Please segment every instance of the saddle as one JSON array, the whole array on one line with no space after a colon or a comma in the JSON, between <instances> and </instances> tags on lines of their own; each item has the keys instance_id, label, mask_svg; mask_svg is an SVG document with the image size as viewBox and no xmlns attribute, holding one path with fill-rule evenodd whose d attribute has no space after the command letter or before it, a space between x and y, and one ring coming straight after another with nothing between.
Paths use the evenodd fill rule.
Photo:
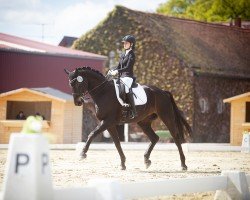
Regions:
<instances>
[{"instance_id":1,"label":"saddle","mask_svg":"<svg viewBox=\"0 0 250 200\"><path fill-rule=\"evenodd\" d=\"M126 96L125 87L124 83L119 79L121 78L117 79L116 84L118 84L119 92L119 96L125 103L126 101ZM133 81L131 87L132 88L137 88L138 86L138 84L136 82L136 77L133 77Z\"/></svg>"},{"instance_id":2,"label":"saddle","mask_svg":"<svg viewBox=\"0 0 250 200\"><path fill-rule=\"evenodd\" d=\"M121 104L122 108L122 117L124 120L125 122L125 119L130 118L127 116L130 116L132 109L131 111L131 107L126 107L127 97L126 93L125 92L125 85L118 79L114 79L114 87L116 94L117 99L120 104ZM133 95L135 106L144 105L147 103L147 96L145 91L143 87L138 83L135 84L135 78L134 80L131 89L134 95Z\"/></svg>"}]
</instances>

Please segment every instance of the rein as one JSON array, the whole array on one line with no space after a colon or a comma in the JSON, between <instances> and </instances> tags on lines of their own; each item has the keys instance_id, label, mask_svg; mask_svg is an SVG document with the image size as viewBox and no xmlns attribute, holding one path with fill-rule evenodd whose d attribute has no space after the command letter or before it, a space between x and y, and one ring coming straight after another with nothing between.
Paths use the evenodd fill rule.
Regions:
<instances>
[{"instance_id":1,"label":"rein","mask_svg":"<svg viewBox=\"0 0 250 200\"><path fill-rule=\"evenodd\" d=\"M83 101L84 101L84 100L87 94L88 96L88 94L91 95L92 97L98 94L93 92L98 89L106 83L109 81L107 79L104 81L100 84L89 91L87 91L83 93L72 93L73 96L76 95L80 96Z\"/></svg>"},{"instance_id":2,"label":"rein","mask_svg":"<svg viewBox=\"0 0 250 200\"><path fill-rule=\"evenodd\" d=\"M95 94L92 92L96 90L103 85L103 84L108 82L108 80L103 81L100 85L99 85L95 87L91 90L90 91L86 91L84 94L85 97L86 94L90 94L92 96L94 96L98 93ZM91 93L92 93L93 94L91 94Z\"/></svg>"}]
</instances>

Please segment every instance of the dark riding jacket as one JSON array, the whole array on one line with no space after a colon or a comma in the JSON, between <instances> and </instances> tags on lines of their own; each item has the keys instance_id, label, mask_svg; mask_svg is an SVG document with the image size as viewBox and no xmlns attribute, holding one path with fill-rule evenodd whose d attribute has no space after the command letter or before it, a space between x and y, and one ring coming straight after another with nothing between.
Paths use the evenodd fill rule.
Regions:
<instances>
[{"instance_id":1,"label":"dark riding jacket","mask_svg":"<svg viewBox=\"0 0 250 200\"><path fill-rule=\"evenodd\" d=\"M125 57L125 53L121 55L121 56L118 66L113 70L118 70L120 78L121 77L129 77L133 78L133 68L135 61L135 55L133 51L134 50L130 50Z\"/></svg>"}]
</instances>

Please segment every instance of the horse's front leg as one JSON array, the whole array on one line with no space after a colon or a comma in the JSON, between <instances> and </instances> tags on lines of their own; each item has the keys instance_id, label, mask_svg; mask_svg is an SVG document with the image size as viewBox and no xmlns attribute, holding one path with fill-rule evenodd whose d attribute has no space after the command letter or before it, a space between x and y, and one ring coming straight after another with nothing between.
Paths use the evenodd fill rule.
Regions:
<instances>
[{"instance_id":1,"label":"horse's front leg","mask_svg":"<svg viewBox=\"0 0 250 200\"><path fill-rule=\"evenodd\" d=\"M109 132L114 142L120 156L121 162L121 170L125 170L126 168L125 164L126 158L121 147L120 142L118 135L118 133L116 127L117 126L113 126L107 129Z\"/></svg>"},{"instance_id":2,"label":"horse's front leg","mask_svg":"<svg viewBox=\"0 0 250 200\"><path fill-rule=\"evenodd\" d=\"M80 155L82 159L83 158L86 158L87 156L87 154L86 154L93 139L99 134L107 129L108 125L109 124L105 121L101 121L100 125L97 126L89 135L85 145Z\"/></svg>"}]
</instances>

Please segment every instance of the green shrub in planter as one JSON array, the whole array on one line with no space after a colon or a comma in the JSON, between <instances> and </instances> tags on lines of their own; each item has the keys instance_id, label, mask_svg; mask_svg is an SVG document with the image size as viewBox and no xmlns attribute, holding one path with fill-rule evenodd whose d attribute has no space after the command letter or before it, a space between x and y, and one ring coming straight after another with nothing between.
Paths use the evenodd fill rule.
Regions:
<instances>
[{"instance_id":1,"label":"green shrub in planter","mask_svg":"<svg viewBox=\"0 0 250 200\"><path fill-rule=\"evenodd\" d=\"M156 133L160 138L160 141L167 141L165 142L170 141L168 142L172 141L172 137L169 131L167 130L157 130Z\"/></svg>"}]
</instances>

